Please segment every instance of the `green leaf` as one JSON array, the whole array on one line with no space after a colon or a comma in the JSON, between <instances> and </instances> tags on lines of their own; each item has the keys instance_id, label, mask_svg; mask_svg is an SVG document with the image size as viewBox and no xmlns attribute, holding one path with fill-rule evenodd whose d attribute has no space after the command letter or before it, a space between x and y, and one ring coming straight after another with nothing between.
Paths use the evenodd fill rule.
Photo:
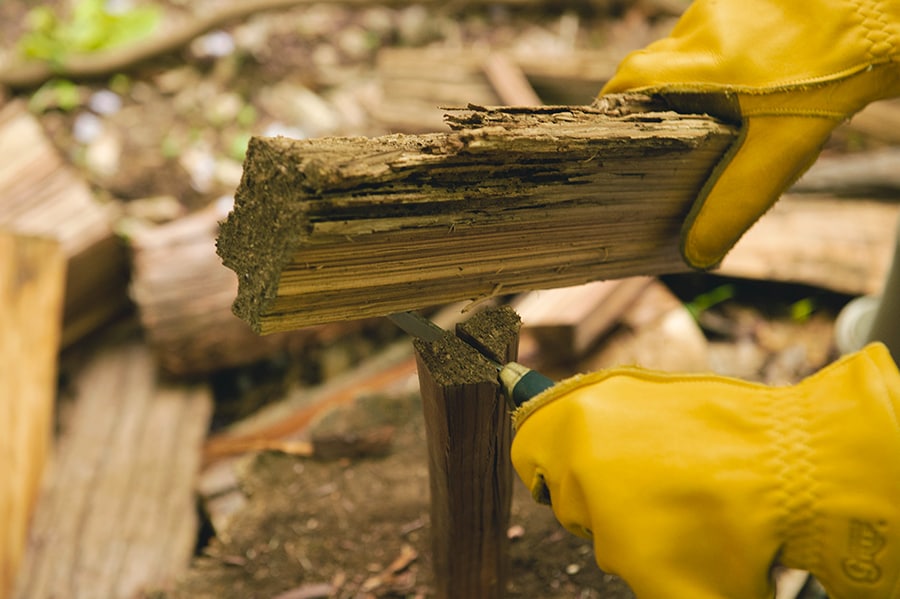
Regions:
<instances>
[{"instance_id":1,"label":"green leaf","mask_svg":"<svg viewBox=\"0 0 900 599\"><path fill-rule=\"evenodd\" d=\"M153 5L137 7L120 13L112 13L107 9L105 0L78 0L68 20L63 21L51 8L42 6L30 10L26 18L27 31L17 44L20 54L27 58L42 60L61 64L68 56L105 50L132 43L148 36L155 30L160 21L161 10Z\"/></svg>"},{"instance_id":2,"label":"green leaf","mask_svg":"<svg viewBox=\"0 0 900 599\"><path fill-rule=\"evenodd\" d=\"M735 286L732 284L725 284L697 296L690 302L686 303L685 307L692 315L695 319L703 312L721 303L733 298L735 295Z\"/></svg>"}]
</instances>

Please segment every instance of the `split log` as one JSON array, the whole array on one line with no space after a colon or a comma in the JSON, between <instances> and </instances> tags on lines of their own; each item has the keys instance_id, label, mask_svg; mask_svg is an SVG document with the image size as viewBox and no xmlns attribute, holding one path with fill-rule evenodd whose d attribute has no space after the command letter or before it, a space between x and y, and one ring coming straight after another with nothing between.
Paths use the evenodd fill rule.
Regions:
<instances>
[{"instance_id":1,"label":"split log","mask_svg":"<svg viewBox=\"0 0 900 599\"><path fill-rule=\"evenodd\" d=\"M95 200L86 182L65 164L23 102L16 100L0 106L0 226L9 231L52 238L58 241L68 261L65 296L63 346L68 346L127 308L127 262L124 249L114 235L111 224L115 209L113 205L104 205Z\"/></svg>"},{"instance_id":2,"label":"split log","mask_svg":"<svg viewBox=\"0 0 900 599\"><path fill-rule=\"evenodd\" d=\"M510 459L511 425L506 402L499 386L495 366L467 343L449 332L441 339L431 342L420 340L414 342L424 410L429 466L433 558L436 596L441 599L464 597L478 599L503 597L509 568L507 540L512 492L512 472ZM519 317L507 306L478 314L459 328L457 334L489 350L492 358L502 363L516 359Z\"/></svg>"},{"instance_id":3,"label":"split log","mask_svg":"<svg viewBox=\"0 0 900 599\"><path fill-rule=\"evenodd\" d=\"M0 473L0 548L0 598L9 597L24 553L28 528L37 498L52 433L56 388L57 354L59 348L65 272L65 259L57 243L47 239L18 236L0 232Z\"/></svg>"},{"instance_id":4,"label":"split log","mask_svg":"<svg viewBox=\"0 0 900 599\"><path fill-rule=\"evenodd\" d=\"M595 107L473 108L448 115L454 132L416 136L395 135L372 139L342 138L296 141L283 138L253 138L233 211L222 226L218 244L224 263L238 273L239 288L234 311L263 335L329 321L383 315L404 310L536 289L575 285L598 279L681 271L686 269L678 250L680 224L709 173L734 138L733 129L709 118L658 111L635 113L609 97Z\"/></svg>"},{"instance_id":5,"label":"split log","mask_svg":"<svg viewBox=\"0 0 900 599\"><path fill-rule=\"evenodd\" d=\"M38 504L24 566L18 581L17 599L86 598L129 599L152 587L162 588L187 568L196 542L197 528L194 484L200 461L200 450L211 416L212 399L209 389L203 385L179 386L160 383L149 351L141 344L131 343L108 347L92 359L75 381L76 397L54 456L54 462Z\"/></svg>"},{"instance_id":6,"label":"split log","mask_svg":"<svg viewBox=\"0 0 900 599\"><path fill-rule=\"evenodd\" d=\"M735 277L802 283L854 295L878 294L881 290L894 253L894 224L900 216L900 203L840 198L809 194L787 194L745 234L723 261L718 273Z\"/></svg>"},{"instance_id":7,"label":"split log","mask_svg":"<svg viewBox=\"0 0 900 599\"><path fill-rule=\"evenodd\" d=\"M223 266L215 251L215 238L219 226L218 222L228 210L212 203L208 208L164 225L144 230L134 235L130 241L133 273L130 292L137 306L141 323L162 367L168 372L180 375L205 373L224 368L249 364L284 350L296 351L313 338L315 331L310 330L260 337L231 312L231 304L237 291L238 283L234 273Z\"/></svg>"}]
</instances>

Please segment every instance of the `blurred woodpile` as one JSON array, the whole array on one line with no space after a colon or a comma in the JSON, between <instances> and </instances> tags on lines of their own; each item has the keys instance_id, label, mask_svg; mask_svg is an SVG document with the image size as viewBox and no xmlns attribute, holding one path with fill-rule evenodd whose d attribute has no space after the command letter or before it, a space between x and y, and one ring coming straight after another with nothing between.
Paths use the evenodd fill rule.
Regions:
<instances>
[{"instance_id":1,"label":"blurred woodpile","mask_svg":"<svg viewBox=\"0 0 900 599\"><path fill-rule=\"evenodd\" d=\"M134 120L109 135L126 158L95 171L78 169L60 143L62 118L55 112L40 121L22 97L0 94L0 450L0 459L17 464L12 507L8 511L0 485L0 512L16 514L5 530L0 526L0 599L17 574L16 599L132 597L154 588L172 588L189 567L197 535L196 488L215 533L224 537L247 502L233 464L245 452L270 449L303 455L355 456L389 451L392 429L382 422L324 431L326 415L379 393L408 392L415 370L409 341L379 319L339 323L259 338L230 311L238 281L214 253L218 226L230 205L216 190L235 187L240 177L237 159L211 161L189 150L176 157L143 159L136 127L154 105L190 105L238 120L227 101L185 95L202 91L202 83L180 66L168 65L150 73L135 89L153 100L148 107L124 109ZM279 125L263 132L303 135L443 131L442 106L509 104L532 95L545 104L588 104L626 51L659 36L683 2L640 2L618 22L616 44L562 44L553 52L535 52L512 44L422 43L417 47L382 45L368 71L334 93L304 95L312 76L283 92L296 101L292 112L273 99L283 81L268 81L268 107L255 106ZM892 258L894 226L900 213L900 124L900 101L877 102L839 129L820 161L740 242L716 274L742 280L799 284L848 296L878 293ZM739 311L727 325L699 323L668 286L656 278L632 278L502 297L523 316L521 359L555 376L627 362L675 370L715 370L773 380L823 365L834 353L816 337L802 367L791 361L792 330L745 320ZM261 363L314 372L313 384L281 386L268 406L211 431L219 379L246 387ZM277 78L284 74L278 60L254 34L264 26L254 19L235 36L270 61ZM237 67L191 48L191 59L203 64L211 79ZM38 499L42 438L54 418L54 441ZM434 307L437 321L446 326L462 317L461 306ZM175 210L141 211L153 196L176 197ZM710 326L739 340L724 350L710 340ZM564 15L556 25L555 43L580 26ZM125 186L122 172L131 160L141 185ZM348 70L329 53L335 80ZM763 351L769 352L770 376L761 377ZM87 147L88 166L106 155ZM764 349L753 352L743 343L751 338ZM320 43L317 61L332 48ZM186 133L172 143L194 143ZM310 17L307 32L321 25Z\"/></svg>"}]
</instances>

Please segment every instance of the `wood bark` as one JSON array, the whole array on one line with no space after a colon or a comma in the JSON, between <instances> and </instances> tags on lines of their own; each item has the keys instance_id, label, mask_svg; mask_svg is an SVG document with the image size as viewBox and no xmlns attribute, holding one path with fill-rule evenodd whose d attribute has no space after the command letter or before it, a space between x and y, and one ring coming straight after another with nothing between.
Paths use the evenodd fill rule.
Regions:
<instances>
[{"instance_id":1,"label":"wood bark","mask_svg":"<svg viewBox=\"0 0 900 599\"><path fill-rule=\"evenodd\" d=\"M16 100L0 106L0 146L3 150L3 161L0 165L0 227L19 233L49 237L58 241L68 261L65 295L63 345L67 346L94 330L127 307L127 258L124 250L113 233L111 223L115 208L96 201L84 180L65 164L23 102Z\"/></svg>"},{"instance_id":2,"label":"wood bark","mask_svg":"<svg viewBox=\"0 0 900 599\"><path fill-rule=\"evenodd\" d=\"M9 597L24 553L28 528L38 493L52 433L56 389L57 353L59 348L65 272L65 259L57 243L52 240L14 235L0 231L0 473L0 569L0 598Z\"/></svg>"},{"instance_id":3,"label":"wood bark","mask_svg":"<svg viewBox=\"0 0 900 599\"><path fill-rule=\"evenodd\" d=\"M21 599L48 599L62 597L70 599L130 599L146 589L163 587L188 567L196 541L197 529L194 484L200 461L201 444L207 431L212 405L211 393L205 385L181 386L160 383L150 352L140 343L131 342L106 346L75 379L76 396L54 455L54 464L39 500L25 561L14 597Z\"/></svg>"},{"instance_id":4,"label":"wood bark","mask_svg":"<svg viewBox=\"0 0 900 599\"><path fill-rule=\"evenodd\" d=\"M509 453L511 426L507 406L498 383L496 368L461 337L482 347L498 362L514 361L517 351L519 319L509 307L484 311L458 327L457 334L448 333L440 340L430 342L419 340L414 341L425 420L429 464L432 540L436 595L441 599L464 597L476 599L504 597L509 564L507 533L512 493L512 471Z\"/></svg>"},{"instance_id":5,"label":"wood bark","mask_svg":"<svg viewBox=\"0 0 900 599\"><path fill-rule=\"evenodd\" d=\"M372 139L343 138L297 141L281 138L253 138L234 210L222 226L217 246L225 264L237 272L239 284L235 310L255 331L266 334L335 320L354 319L468 299L479 299L533 289L568 286L593 280L685 270L678 247L680 224L706 177L734 138L734 130L709 118L656 111L635 113L630 99L608 99L595 107L472 108L448 115L453 132L418 136L395 135Z\"/></svg>"}]
</instances>

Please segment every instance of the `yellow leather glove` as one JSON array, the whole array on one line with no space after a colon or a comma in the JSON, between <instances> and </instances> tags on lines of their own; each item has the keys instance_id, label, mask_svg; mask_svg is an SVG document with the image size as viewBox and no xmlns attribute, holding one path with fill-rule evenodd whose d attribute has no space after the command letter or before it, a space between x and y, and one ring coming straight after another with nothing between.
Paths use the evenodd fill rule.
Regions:
<instances>
[{"instance_id":1,"label":"yellow leather glove","mask_svg":"<svg viewBox=\"0 0 900 599\"><path fill-rule=\"evenodd\" d=\"M666 95L677 108L704 111L727 120L738 120L743 124L740 137L712 174L686 221L682 236L682 251L686 262L697 268L714 267L742 235L813 162L833 128L872 101L900 94L900 0L697 0L688 8L670 36L628 56L600 94L636 91Z\"/></svg>"},{"instance_id":2,"label":"yellow leather glove","mask_svg":"<svg viewBox=\"0 0 900 599\"><path fill-rule=\"evenodd\" d=\"M773 596L768 572L774 563L813 572L834 599L900 599L900 374L883 344L872 344L792 387L770 387L712 375L667 374L635 368L618 368L573 378L552 387L523 405L514 415L515 435L512 447L513 466L537 500L550 500L556 518L572 533L593 538L596 561L603 570L623 577L639 599L761 599Z\"/></svg>"}]
</instances>

